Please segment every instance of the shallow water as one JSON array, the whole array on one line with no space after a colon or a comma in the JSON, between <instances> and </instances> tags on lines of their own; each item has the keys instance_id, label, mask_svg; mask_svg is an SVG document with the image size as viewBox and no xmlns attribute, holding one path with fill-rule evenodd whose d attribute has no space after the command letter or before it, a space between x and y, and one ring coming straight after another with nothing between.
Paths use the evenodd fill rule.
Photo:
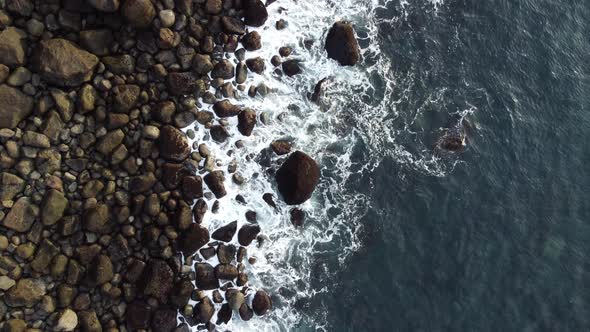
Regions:
<instances>
[{"instance_id":1,"label":"shallow water","mask_svg":"<svg viewBox=\"0 0 590 332\"><path fill-rule=\"evenodd\" d=\"M304 74L293 79L277 77L269 67L264 76L253 78L275 89L274 94L253 101L245 99L241 103L272 115L273 124L258 127L246 148L253 154L262 151L274 138L291 137L298 148L317 158L322 168L322 180L313 198L302 206L308 215L303 231L290 226L288 206L275 211L261 202L262 193L275 191L267 170L282 161L274 157L247 161L247 153L227 156L232 144L218 148L217 155L226 162L237 158L250 181L245 190L232 187L221 214L209 216L210 228L241 217L247 209L256 209L262 229L269 239L263 248L249 250L260 262L247 268L253 285L271 291L275 308L272 315L245 323L234 320L229 329L260 331L582 331L590 329L589 223L590 207L588 202L590 149L586 143L590 130L590 2L581 0L457 1L303 0L274 2L269 8L273 15L262 31L264 45L260 53L268 60L282 45L296 45L295 57L304 61ZM327 28L338 18L354 22L363 52L363 62L360 66L343 68L326 58L322 48ZM463 116L469 125L467 148L459 154L436 153L434 146L441 133ZM316 81L330 76L321 106L306 99ZM280 16L289 21L289 29L277 33L272 26ZM245 193L250 206L241 206L232 199L237 192ZM316 40L309 50L302 47L306 39Z\"/></svg>"}]
</instances>

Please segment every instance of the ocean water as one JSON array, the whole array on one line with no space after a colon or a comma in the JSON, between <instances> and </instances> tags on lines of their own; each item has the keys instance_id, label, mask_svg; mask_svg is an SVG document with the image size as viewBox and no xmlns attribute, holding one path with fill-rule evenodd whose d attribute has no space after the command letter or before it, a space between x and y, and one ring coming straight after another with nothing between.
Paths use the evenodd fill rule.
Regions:
<instances>
[{"instance_id":1,"label":"ocean water","mask_svg":"<svg viewBox=\"0 0 590 332\"><path fill-rule=\"evenodd\" d=\"M278 1L270 5L271 20L259 30L263 37L263 49L257 52L268 60L282 46L294 46L294 57L303 61L304 73L293 78L280 77L269 65L264 75L249 78L253 84L264 82L273 92L264 98L239 100L240 104L268 113L273 123L258 126L243 151L234 151L232 143L241 137L236 133L229 144L213 148L222 165L235 159L249 182L241 189L227 181L230 194L222 200L220 214L210 214L205 221L211 229L232 220L241 220L246 210L254 209L267 240L260 248L248 249L259 261L248 267L251 285L271 292L274 308L271 315L245 322L234 319L227 328L239 331L590 331L590 173L590 113L590 2L582 0L405 0L316 0ZM304 228L296 230L289 221L289 208L280 202L278 211L267 206L260 197L266 192L277 193L270 171L283 160L266 152L269 143L276 138L292 139L297 148L311 154L321 165L322 179L312 199L302 206L307 215ZM329 27L340 18L354 23L363 54L362 63L354 67L340 67L326 56L322 46ZM459 153L442 153L433 148L445 129L455 125L462 118L467 135L467 148ZM307 96L317 81L328 78L320 105L312 103ZM286 30L276 31L272 25L281 17L290 23ZM249 202L244 207L233 199L239 191ZM204 131L196 139L208 140Z\"/></svg>"}]
</instances>

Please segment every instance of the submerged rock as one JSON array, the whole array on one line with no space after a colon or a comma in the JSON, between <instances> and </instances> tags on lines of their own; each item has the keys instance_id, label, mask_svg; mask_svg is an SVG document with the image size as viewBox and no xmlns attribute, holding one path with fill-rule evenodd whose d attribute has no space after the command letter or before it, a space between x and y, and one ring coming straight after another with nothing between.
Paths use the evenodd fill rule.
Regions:
<instances>
[{"instance_id":1,"label":"submerged rock","mask_svg":"<svg viewBox=\"0 0 590 332\"><path fill-rule=\"evenodd\" d=\"M279 191L282 195L286 203L290 205L295 205L303 203L310 198L315 188L319 181L320 171L316 162L306 154L300 151L294 151L278 170L275 177L277 182Z\"/></svg>"},{"instance_id":2,"label":"submerged rock","mask_svg":"<svg viewBox=\"0 0 590 332\"><path fill-rule=\"evenodd\" d=\"M256 293L252 302L252 307L256 315L260 316L265 314L271 309L272 303L270 298L266 292L262 290L258 290Z\"/></svg>"},{"instance_id":3,"label":"submerged rock","mask_svg":"<svg viewBox=\"0 0 590 332\"><path fill-rule=\"evenodd\" d=\"M357 40L356 39L352 25L350 23L341 21L342 22L336 22L329 30L326 40L325 48L328 54L328 57L337 61L344 66L351 66L356 64L360 58L360 52Z\"/></svg>"}]
</instances>

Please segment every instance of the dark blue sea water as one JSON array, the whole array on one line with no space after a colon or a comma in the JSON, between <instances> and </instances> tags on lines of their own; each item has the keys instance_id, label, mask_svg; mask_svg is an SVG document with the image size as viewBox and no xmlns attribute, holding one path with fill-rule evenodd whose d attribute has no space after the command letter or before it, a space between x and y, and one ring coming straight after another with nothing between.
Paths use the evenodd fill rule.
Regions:
<instances>
[{"instance_id":1,"label":"dark blue sea water","mask_svg":"<svg viewBox=\"0 0 590 332\"><path fill-rule=\"evenodd\" d=\"M590 331L590 143L590 0L446 0L436 10L429 1L411 1L406 5L394 0L376 12L381 56L392 60L391 74L395 79L394 95L389 101L397 111L391 114L391 126L399 130L394 143L413 154L430 153L443 128L457 122L458 113L466 114L468 143L463 153L440 156L441 173L426 171L392 157L384 157L376 168L350 178L346 187L369 196L368 212L360 218L360 249L343 261L315 252L311 285L322 292L297 305L308 318L300 324L301 331L318 324L331 331ZM358 166L366 160L369 142L361 140L356 146L353 161ZM377 90L374 98L384 98Z\"/></svg>"}]
</instances>

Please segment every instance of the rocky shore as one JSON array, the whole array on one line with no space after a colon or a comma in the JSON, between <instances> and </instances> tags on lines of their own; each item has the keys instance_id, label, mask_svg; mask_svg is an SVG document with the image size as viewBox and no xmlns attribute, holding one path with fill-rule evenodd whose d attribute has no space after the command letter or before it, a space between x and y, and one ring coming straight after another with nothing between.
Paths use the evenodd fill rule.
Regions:
<instances>
[{"instance_id":1,"label":"rocky shore","mask_svg":"<svg viewBox=\"0 0 590 332\"><path fill-rule=\"evenodd\" d=\"M261 74L270 65L278 75L295 76L305 70L300 62L291 57L291 48L283 46L271 60L247 55L264 46L259 33L249 28L263 26L269 19L266 5L259 0L0 0L0 331L189 331L191 327L210 330L233 319L249 320L272 311L272 294L249 285L247 269L257 259L248 255L248 247L262 242L263 222L258 223L255 211L248 211L240 221L227 220L226 226L210 231L204 217L222 208L219 200L227 195L226 186L245 183L237 164L219 165L210 149L212 144L229 144L228 118L236 117L240 139L235 141L236 154L261 119L257 111L239 106L239 99L265 94L265 86L247 86L248 76ZM294 151L291 142L278 139L269 147L278 156L284 156L274 171L278 193L265 193L260 199L275 207L279 197L288 205L298 205L309 199L320 179L319 165L304 152ZM325 45L329 56L343 65L353 65L361 59L351 25L340 21L332 27ZM303 226L305 214L299 207L289 210L294 226ZM190 144L196 131L208 131L210 140ZM283 29L288 22L278 20L272 27Z\"/></svg>"}]
</instances>

